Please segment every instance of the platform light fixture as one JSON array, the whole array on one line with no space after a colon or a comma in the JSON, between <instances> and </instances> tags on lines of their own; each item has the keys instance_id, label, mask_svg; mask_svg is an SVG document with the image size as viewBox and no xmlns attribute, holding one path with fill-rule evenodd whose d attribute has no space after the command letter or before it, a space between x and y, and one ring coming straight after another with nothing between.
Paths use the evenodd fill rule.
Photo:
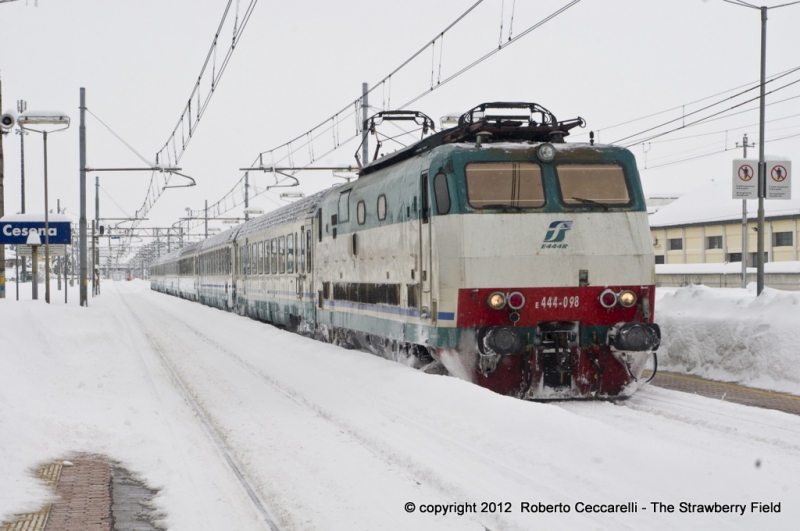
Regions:
<instances>
[{"instance_id":1,"label":"platform light fixture","mask_svg":"<svg viewBox=\"0 0 800 531\"><path fill-rule=\"evenodd\" d=\"M49 240L49 216L48 193L48 170L47 147L47 134L62 131L68 128L70 124L70 118L65 113L40 111L30 111L22 114L17 118L17 123L21 129L42 134L44 151L44 183L45 215L45 301L50 304L50 287Z\"/></svg>"}]
</instances>

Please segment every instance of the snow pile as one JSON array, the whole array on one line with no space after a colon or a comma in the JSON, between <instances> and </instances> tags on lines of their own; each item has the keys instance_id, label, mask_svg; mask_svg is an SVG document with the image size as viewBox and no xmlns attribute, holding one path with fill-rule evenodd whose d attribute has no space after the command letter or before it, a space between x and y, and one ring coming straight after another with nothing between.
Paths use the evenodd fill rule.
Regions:
<instances>
[{"instance_id":1,"label":"snow pile","mask_svg":"<svg viewBox=\"0 0 800 531\"><path fill-rule=\"evenodd\" d=\"M725 262L723 263L701 263L679 264L656 264L655 269L657 275L662 274L721 274L732 275L741 274L741 262ZM800 273L800 261L781 261L779 262L769 262L764 264L764 269L765 273ZM757 268L748 266L747 271L748 274L757 274Z\"/></svg>"},{"instance_id":2,"label":"snow pile","mask_svg":"<svg viewBox=\"0 0 800 531\"><path fill-rule=\"evenodd\" d=\"M800 394L800 293L765 288L761 296L756 297L755 284L751 283L747 289L717 289L694 285L682 288L658 288L655 312L656 320L662 328L662 345L658 353L660 367L672 371L687 373L715 380L738 382L745 385Z\"/></svg>"}]
</instances>

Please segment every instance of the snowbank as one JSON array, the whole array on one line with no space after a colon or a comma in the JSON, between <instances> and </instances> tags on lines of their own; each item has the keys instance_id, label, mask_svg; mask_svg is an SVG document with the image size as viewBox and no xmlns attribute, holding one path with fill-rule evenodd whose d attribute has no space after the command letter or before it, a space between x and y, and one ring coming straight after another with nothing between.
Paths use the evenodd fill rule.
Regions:
<instances>
[{"instance_id":1,"label":"snowbank","mask_svg":"<svg viewBox=\"0 0 800 531\"><path fill-rule=\"evenodd\" d=\"M736 382L749 386L800 394L800 293L775 290L766 288L760 297L756 297L755 284L751 283L747 289L717 289L694 285L682 288L658 288L655 316L662 329L662 346L659 350L659 365L666 370L686 373L716 380Z\"/></svg>"}]
</instances>

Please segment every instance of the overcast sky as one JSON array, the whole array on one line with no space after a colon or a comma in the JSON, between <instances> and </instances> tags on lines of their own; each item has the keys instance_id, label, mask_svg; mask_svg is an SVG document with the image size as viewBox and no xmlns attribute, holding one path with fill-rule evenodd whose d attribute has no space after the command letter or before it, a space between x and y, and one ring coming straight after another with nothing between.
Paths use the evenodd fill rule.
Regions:
<instances>
[{"instance_id":1,"label":"overcast sky","mask_svg":"<svg viewBox=\"0 0 800 531\"><path fill-rule=\"evenodd\" d=\"M532 101L547 107L561 120L582 116L589 124L567 140L586 141L589 129L596 131L601 142L613 142L675 118L674 128L743 101L741 97L692 116L688 114L732 95L734 87L750 87L759 79L760 12L716 0L584 0L475 67L411 105L438 120L443 114L459 114L488 101ZM197 187L168 189L151 210L144 225L168 226L185 214L184 207L198 209L221 198L243 175L237 168L251 165L260 152L275 148L331 117L360 97L362 81L374 85L430 41L472 5L476 0L295 0L291 2L259 0L195 134L179 163L185 173L197 179ZM3 111L25 98L29 110L60 110L72 116L71 128L48 137L51 208L58 198L76 220L79 212L78 160L79 88L86 87L87 107L148 161L168 141L196 82L228 0L37 0L0 2L0 69ZM432 68L435 82L444 79L567 4L568 0L485 0L438 43L434 55L428 50L369 97L374 108L395 107L429 90ZM731 160L742 155L735 145L745 133L758 142L758 114L756 102L735 109L750 111L691 127L630 147L638 159L646 194L682 193L715 179L730 179ZM88 177L88 216L94 217L94 176L101 175L101 218L133 215L145 199L150 173L104 174ZM799 4L769 11L767 54L768 76L800 66L800 8ZM87 116L88 165L94 167L141 167L144 163L92 116ZM768 96L766 140L800 134L800 82ZM25 138L27 212L43 212L42 139L32 133ZM6 213L20 211L19 135L4 135ZM328 172L301 173L301 191L311 192L338 182ZM800 136L767 143L767 153L796 159ZM317 163L353 165L357 143L351 142ZM220 34L216 65L218 69L233 34L233 15ZM277 190L252 201L268 211L281 203ZM769 85L777 88L800 79L799 71ZM251 174L254 186L264 188L272 176ZM343 138L354 134L353 120L340 124ZM238 0L239 11L240 21L250 0ZM614 127L668 109L668 113Z\"/></svg>"}]
</instances>

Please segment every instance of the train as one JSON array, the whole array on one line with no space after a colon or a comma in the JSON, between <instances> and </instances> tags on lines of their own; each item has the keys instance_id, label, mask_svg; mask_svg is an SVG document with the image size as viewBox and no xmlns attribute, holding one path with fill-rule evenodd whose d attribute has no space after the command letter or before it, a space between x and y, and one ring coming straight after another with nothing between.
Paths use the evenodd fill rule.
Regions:
<instances>
[{"instance_id":1,"label":"train","mask_svg":"<svg viewBox=\"0 0 800 531\"><path fill-rule=\"evenodd\" d=\"M499 102L481 104L460 116L456 125L436 131L432 120L418 111L385 111L365 121L365 131L388 119L415 120L429 135L400 150L378 157L358 169L358 178L304 198L153 260L150 270L151 289L246 316L341 347L366 351L431 373L453 375L504 395L527 399L611 398L631 396L643 383L643 373L651 358L655 361L662 334L654 321L655 265L644 196L634 156L627 148L609 145L565 142L572 128L586 125L582 118L560 121L548 110L535 103Z\"/></svg>"}]
</instances>

